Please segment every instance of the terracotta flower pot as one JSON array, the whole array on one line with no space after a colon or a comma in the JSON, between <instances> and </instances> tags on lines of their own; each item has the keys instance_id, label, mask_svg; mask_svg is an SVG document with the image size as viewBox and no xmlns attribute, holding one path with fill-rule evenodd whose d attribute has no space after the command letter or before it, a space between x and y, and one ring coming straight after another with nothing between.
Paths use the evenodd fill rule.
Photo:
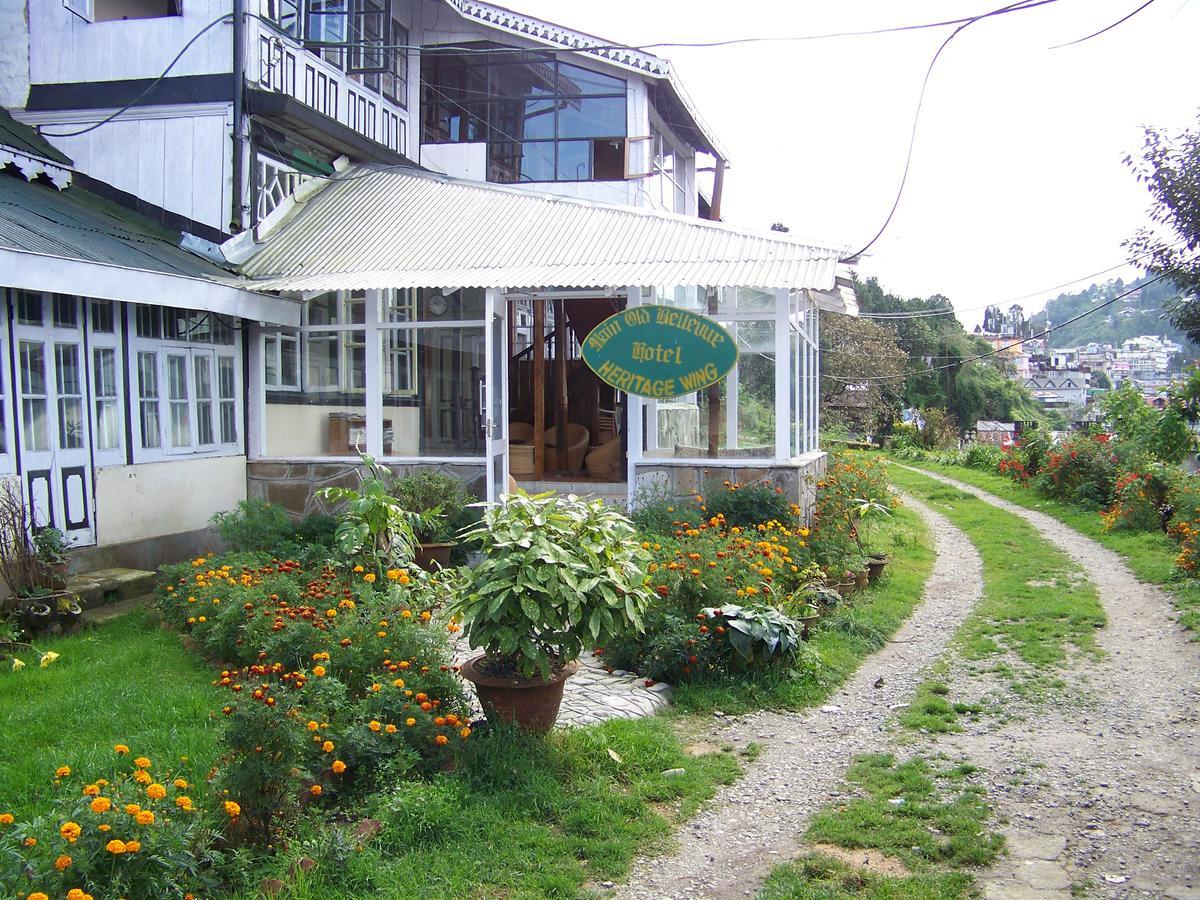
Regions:
<instances>
[{"instance_id":1,"label":"terracotta flower pot","mask_svg":"<svg viewBox=\"0 0 1200 900\"><path fill-rule=\"evenodd\" d=\"M857 590L863 590L867 588L869 581L869 574L867 570L854 573L854 579Z\"/></svg>"},{"instance_id":2,"label":"terracotta flower pot","mask_svg":"<svg viewBox=\"0 0 1200 900\"><path fill-rule=\"evenodd\" d=\"M486 658L482 655L463 663L460 672L463 678L473 683L487 718L494 723L514 723L524 730L538 734L548 733L555 724L561 703L566 680L578 670L578 661L573 661L565 665L549 680L491 676L479 670L479 663Z\"/></svg>"},{"instance_id":3,"label":"terracotta flower pot","mask_svg":"<svg viewBox=\"0 0 1200 900\"><path fill-rule=\"evenodd\" d=\"M874 583L881 577L890 559L885 556L877 556L869 558L867 571L869 583Z\"/></svg>"},{"instance_id":4,"label":"terracotta flower pot","mask_svg":"<svg viewBox=\"0 0 1200 900\"><path fill-rule=\"evenodd\" d=\"M456 544L452 542L442 542L438 543L421 543L417 545L415 556L415 564L428 571L435 571L435 563L437 568L445 568L449 566L451 553Z\"/></svg>"}]
</instances>

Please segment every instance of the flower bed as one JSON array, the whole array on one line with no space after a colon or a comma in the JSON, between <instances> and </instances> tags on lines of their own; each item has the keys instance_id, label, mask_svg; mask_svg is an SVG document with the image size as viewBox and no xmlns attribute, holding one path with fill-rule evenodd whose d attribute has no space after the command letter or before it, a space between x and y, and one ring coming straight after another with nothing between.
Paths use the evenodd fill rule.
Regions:
<instances>
[{"instance_id":1,"label":"flower bed","mask_svg":"<svg viewBox=\"0 0 1200 900\"><path fill-rule=\"evenodd\" d=\"M261 842L308 803L337 806L359 795L386 774L436 770L450 763L457 746L470 737L469 707L449 663L445 635L459 626L437 624L432 611L452 575L435 576L398 569L388 569L383 580L357 565L355 571L240 555L228 560L198 558L189 565L170 568L157 600L164 619L189 635L199 649L222 667L213 684L224 691L225 753L215 777L220 786L239 798L243 811L233 837Z\"/></svg>"}]
</instances>

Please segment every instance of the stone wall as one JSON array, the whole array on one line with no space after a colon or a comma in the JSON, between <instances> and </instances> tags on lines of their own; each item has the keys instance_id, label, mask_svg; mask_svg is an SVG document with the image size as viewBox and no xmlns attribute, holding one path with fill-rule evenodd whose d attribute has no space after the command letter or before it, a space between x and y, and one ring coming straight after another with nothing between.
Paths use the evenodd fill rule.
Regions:
<instances>
[{"instance_id":1,"label":"stone wall","mask_svg":"<svg viewBox=\"0 0 1200 900\"><path fill-rule=\"evenodd\" d=\"M791 503L797 504L803 511L805 521L811 521L815 504L816 484L826 471L827 454L820 452L807 455L792 463L780 464L753 465L751 460L713 460L703 465L660 463L648 460L636 465L635 506L640 496L661 496L684 497L704 493L707 485L726 481L746 485L770 482L773 486L781 488Z\"/></svg>"},{"instance_id":2,"label":"stone wall","mask_svg":"<svg viewBox=\"0 0 1200 900\"><path fill-rule=\"evenodd\" d=\"M358 487L360 464L347 462L250 462L247 466L247 496L251 499L262 499L281 506L294 516L302 516L329 511L325 504L313 495L320 488L333 486ZM486 492L486 471L484 465L434 464L405 464L387 466L397 476L409 475L422 470L429 470L451 475L462 480L473 493L482 498Z\"/></svg>"}]
</instances>

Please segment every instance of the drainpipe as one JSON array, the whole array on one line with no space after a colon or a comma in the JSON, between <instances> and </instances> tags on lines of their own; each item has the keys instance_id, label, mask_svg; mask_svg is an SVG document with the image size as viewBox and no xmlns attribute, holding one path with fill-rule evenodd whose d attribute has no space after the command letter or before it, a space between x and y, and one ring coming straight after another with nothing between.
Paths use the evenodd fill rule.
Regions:
<instances>
[{"instance_id":1,"label":"drainpipe","mask_svg":"<svg viewBox=\"0 0 1200 900\"><path fill-rule=\"evenodd\" d=\"M719 221L721 217L721 210L726 162L721 156L715 156L715 170L712 196L710 205L709 220Z\"/></svg>"},{"instance_id":2,"label":"drainpipe","mask_svg":"<svg viewBox=\"0 0 1200 900\"><path fill-rule=\"evenodd\" d=\"M233 90L232 173L232 210L230 230L233 235L241 232L245 226L243 215L244 207L243 182L245 138L243 128L244 105L245 35L245 0L233 0Z\"/></svg>"}]
</instances>

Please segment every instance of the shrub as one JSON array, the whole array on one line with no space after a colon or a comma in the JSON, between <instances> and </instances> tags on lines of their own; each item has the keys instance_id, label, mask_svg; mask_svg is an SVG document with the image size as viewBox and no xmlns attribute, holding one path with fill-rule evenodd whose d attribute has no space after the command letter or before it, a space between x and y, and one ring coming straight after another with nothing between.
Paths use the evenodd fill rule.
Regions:
<instances>
[{"instance_id":1,"label":"shrub","mask_svg":"<svg viewBox=\"0 0 1200 900\"><path fill-rule=\"evenodd\" d=\"M242 500L233 510L214 514L210 523L216 527L227 550L236 553L264 553L283 558L324 558L329 556L336 521L327 516L309 516L296 523L283 508L262 499Z\"/></svg>"},{"instance_id":2,"label":"shrub","mask_svg":"<svg viewBox=\"0 0 1200 900\"><path fill-rule=\"evenodd\" d=\"M1045 460L1039 467L1035 483L1039 493L1049 497L1076 503L1087 508L1098 509L1111 503L1117 475L1117 456L1109 445L1108 436L1103 434L1073 436L1046 452Z\"/></svg>"},{"instance_id":3,"label":"shrub","mask_svg":"<svg viewBox=\"0 0 1200 900\"><path fill-rule=\"evenodd\" d=\"M985 472L994 472L999 470L1000 464L1004 457L1004 452L999 446L972 442L965 447L963 453L962 464L968 467Z\"/></svg>"},{"instance_id":4,"label":"shrub","mask_svg":"<svg viewBox=\"0 0 1200 900\"><path fill-rule=\"evenodd\" d=\"M726 481L720 484L710 483L703 498L696 498L705 507L704 511L711 515L721 516L729 526L751 527L772 521L787 522L794 517L790 502L784 495L782 489L768 482L746 485Z\"/></svg>"},{"instance_id":5,"label":"shrub","mask_svg":"<svg viewBox=\"0 0 1200 900\"><path fill-rule=\"evenodd\" d=\"M487 559L469 574L469 581L456 608L462 615L470 645L526 676L549 676L556 667L577 658L586 646L595 646L628 630L642 630L642 616L650 598L645 582L648 555L635 539L634 527L624 515L600 502L557 496L551 492L532 497L521 491L488 508L481 522L463 536L483 549Z\"/></svg>"},{"instance_id":6,"label":"shrub","mask_svg":"<svg viewBox=\"0 0 1200 900\"><path fill-rule=\"evenodd\" d=\"M480 516L468 507L477 501L459 478L431 471L420 471L411 475L396 479L392 484L391 491L405 511L426 516L426 520L416 527L418 540L426 543L453 540L461 530L473 524Z\"/></svg>"},{"instance_id":7,"label":"shrub","mask_svg":"<svg viewBox=\"0 0 1200 900\"><path fill-rule=\"evenodd\" d=\"M0 892L7 897L33 896L37 892L53 897L176 897L208 887L209 869L221 856L212 849L215 835L210 824L224 826L241 814L237 798L223 798L221 804L209 803L204 786L184 766L172 771L144 757L133 758L127 746L115 745L113 766L90 781L63 766L56 772L46 794L47 812L31 822L12 822L12 815L0 815Z\"/></svg>"},{"instance_id":8,"label":"shrub","mask_svg":"<svg viewBox=\"0 0 1200 900\"><path fill-rule=\"evenodd\" d=\"M1114 487L1112 505L1103 515L1104 531L1121 530L1152 530L1160 527L1162 516L1161 506L1166 487L1150 473L1127 472L1118 477Z\"/></svg>"}]
</instances>

